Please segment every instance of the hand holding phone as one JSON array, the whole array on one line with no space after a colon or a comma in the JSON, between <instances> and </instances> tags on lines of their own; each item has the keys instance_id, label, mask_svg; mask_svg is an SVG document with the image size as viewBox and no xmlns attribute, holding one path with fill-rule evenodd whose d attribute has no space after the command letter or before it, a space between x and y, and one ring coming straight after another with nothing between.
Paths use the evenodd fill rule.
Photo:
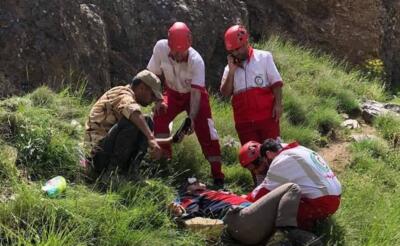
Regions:
<instances>
[{"instance_id":1,"label":"hand holding phone","mask_svg":"<svg viewBox=\"0 0 400 246\"><path fill-rule=\"evenodd\" d=\"M241 66L241 62L240 59L239 59L231 54L230 53L227 57L228 64L229 68L229 70L233 70L234 71L239 66Z\"/></svg>"}]
</instances>

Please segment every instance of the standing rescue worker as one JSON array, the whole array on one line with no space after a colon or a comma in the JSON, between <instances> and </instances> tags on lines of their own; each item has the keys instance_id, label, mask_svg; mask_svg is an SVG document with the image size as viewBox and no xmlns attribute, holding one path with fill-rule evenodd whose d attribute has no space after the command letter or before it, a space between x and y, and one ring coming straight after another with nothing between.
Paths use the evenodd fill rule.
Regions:
<instances>
[{"instance_id":1,"label":"standing rescue worker","mask_svg":"<svg viewBox=\"0 0 400 246\"><path fill-rule=\"evenodd\" d=\"M282 88L283 84L282 79L276 67L271 52L255 49L250 46L248 40L249 36L247 31L244 26L238 25L234 25L225 31L225 46L229 54L227 58L228 63L223 74L220 89L222 95L228 97L232 96L232 103L235 125L238 135L242 145L247 142L253 140L258 142L262 142L268 138L277 139L280 135L279 119L282 113Z\"/></svg>"},{"instance_id":2,"label":"standing rescue worker","mask_svg":"<svg viewBox=\"0 0 400 246\"><path fill-rule=\"evenodd\" d=\"M324 219L336 212L340 203L341 185L337 178L324 159L314 151L305 147L301 146L296 142L291 143L284 146L272 139L267 139L262 145L253 141L245 144L240 151L239 159L242 166L256 173L266 173L266 178L246 197L250 201L255 201L272 191L283 184L289 182L298 184L301 189L302 196L299 207L298 216L299 227L307 229L311 227L316 220Z\"/></svg>"},{"instance_id":3,"label":"standing rescue worker","mask_svg":"<svg viewBox=\"0 0 400 246\"><path fill-rule=\"evenodd\" d=\"M205 87L205 68L203 59L197 51L191 47L192 41L192 36L190 30L185 23L180 22L176 22L169 28L168 35L168 39L159 40L154 47L152 56L146 68L156 74L161 80L164 86L163 101L156 104L154 120L154 130L156 138L164 138L170 135L169 125L180 112L186 111L192 122L192 126L191 131L195 131L197 137L202 149L204 155L211 165L211 172L214 179L214 185L222 187L224 182L224 175L221 168L221 154L218 135L212 117L208 93ZM170 144L161 144L167 158L172 158L172 149Z\"/></svg>"}]
</instances>

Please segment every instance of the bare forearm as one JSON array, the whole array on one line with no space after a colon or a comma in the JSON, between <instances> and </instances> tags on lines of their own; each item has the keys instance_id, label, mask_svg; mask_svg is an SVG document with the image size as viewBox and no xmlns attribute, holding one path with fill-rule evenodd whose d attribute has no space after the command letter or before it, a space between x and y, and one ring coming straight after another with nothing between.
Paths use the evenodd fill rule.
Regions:
<instances>
[{"instance_id":1,"label":"bare forearm","mask_svg":"<svg viewBox=\"0 0 400 246\"><path fill-rule=\"evenodd\" d=\"M228 97L232 95L233 91L233 86L234 74L232 73L228 73L228 75L226 79L222 82L220 89L220 91L223 96Z\"/></svg>"},{"instance_id":2,"label":"bare forearm","mask_svg":"<svg viewBox=\"0 0 400 246\"><path fill-rule=\"evenodd\" d=\"M282 87L275 87L273 88L273 92L275 99L275 104L280 105L282 105Z\"/></svg>"},{"instance_id":3,"label":"bare forearm","mask_svg":"<svg viewBox=\"0 0 400 246\"><path fill-rule=\"evenodd\" d=\"M132 113L129 120L137 126L140 130L145 135L148 140L150 140L154 139L154 136L152 132L149 128L142 113L140 111L136 111Z\"/></svg>"},{"instance_id":4,"label":"bare forearm","mask_svg":"<svg viewBox=\"0 0 400 246\"><path fill-rule=\"evenodd\" d=\"M190 107L190 112L189 117L193 120L195 119L198 113L200 105L200 102L201 92L197 89L192 88L191 90Z\"/></svg>"}]
</instances>

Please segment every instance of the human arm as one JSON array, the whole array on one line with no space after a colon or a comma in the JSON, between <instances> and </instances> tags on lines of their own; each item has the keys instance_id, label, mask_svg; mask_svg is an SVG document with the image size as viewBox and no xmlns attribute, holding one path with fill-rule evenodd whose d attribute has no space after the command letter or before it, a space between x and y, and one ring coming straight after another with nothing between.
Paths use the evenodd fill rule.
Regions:
<instances>
[{"instance_id":1,"label":"human arm","mask_svg":"<svg viewBox=\"0 0 400 246\"><path fill-rule=\"evenodd\" d=\"M277 121L279 120L282 114L283 109L282 104L282 88L283 84L281 76L274 62L273 55L269 52L267 52L266 59L265 59L267 71L267 78L275 98L274 104L273 106L272 117Z\"/></svg>"},{"instance_id":2,"label":"human arm","mask_svg":"<svg viewBox=\"0 0 400 246\"><path fill-rule=\"evenodd\" d=\"M278 86L274 86L272 89L275 99L272 113L272 117L277 121L279 120L282 114L283 109L282 102L282 87Z\"/></svg>"},{"instance_id":3,"label":"human arm","mask_svg":"<svg viewBox=\"0 0 400 246\"><path fill-rule=\"evenodd\" d=\"M224 74L221 82L220 91L222 95L226 97L230 97L233 93L234 89L233 81L234 83L234 75L237 68L237 66L234 62L234 60L233 56L229 55L227 57L228 65L224 72Z\"/></svg>"},{"instance_id":4,"label":"human arm","mask_svg":"<svg viewBox=\"0 0 400 246\"><path fill-rule=\"evenodd\" d=\"M138 127L140 131L144 134L147 139L150 150L150 154L153 158L157 160L161 158L162 154L162 152L161 148L157 142L157 141L152 132L148 126L143 115L140 111L136 111L132 112L129 118L130 121Z\"/></svg>"},{"instance_id":5,"label":"human arm","mask_svg":"<svg viewBox=\"0 0 400 246\"><path fill-rule=\"evenodd\" d=\"M168 209L171 214L176 217L179 217L187 219L187 218L191 218L199 216L202 216L199 205L200 203L200 198L198 197L183 197L185 198L177 199L168 206Z\"/></svg>"},{"instance_id":6,"label":"human arm","mask_svg":"<svg viewBox=\"0 0 400 246\"><path fill-rule=\"evenodd\" d=\"M244 198L249 201L251 202L255 202L256 201L265 195L270 192L270 190L266 188L264 182L259 185L252 191L246 195L244 195Z\"/></svg>"},{"instance_id":7,"label":"human arm","mask_svg":"<svg viewBox=\"0 0 400 246\"><path fill-rule=\"evenodd\" d=\"M189 117L191 120L191 129L188 133L192 133L194 129L194 121L196 118L198 114L200 106L201 92L199 89L195 88L192 87L191 91L190 102L190 110Z\"/></svg>"}]
</instances>

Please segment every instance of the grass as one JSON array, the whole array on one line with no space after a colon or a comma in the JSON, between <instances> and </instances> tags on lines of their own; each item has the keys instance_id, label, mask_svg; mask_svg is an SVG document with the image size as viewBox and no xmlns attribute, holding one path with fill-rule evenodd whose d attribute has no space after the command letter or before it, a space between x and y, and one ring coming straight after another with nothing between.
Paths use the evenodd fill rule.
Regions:
<instances>
[{"instance_id":1,"label":"grass","mask_svg":"<svg viewBox=\"0 0 400 246\"><path fill-rule=\"evenodd\" d=\"M141 168L142 182L114 184L105 192L99 192L95 186L85 184L80 180L78 164L84 125L91 103L83 99L82 87L76 92L70 89L55 93L44 86L23 97L15 97L0 101L0 245L209 245L213 244L203 235L179 229L166 212L166 205L173 200L180 182L185 176L194 175L209 182L209 164L205 160L194 135L184 139L182 144L174 145L174 157L172 161L156 162L146 159ZM281 121L282 138L287 142L297 140L303 145L316 149L333 140L333 133L348 134L340 128L341 113L355 114L362 99L386 100L387 96L380 82L365 78L359 72L350 70L330 58L274 38L266 42L257 44L256 47L272 51L279 70L284 78L284 114ZM328 221L315 228L315 232L322 235L326 245L395 245L399 240L400 204L399 187L400 155L396 145L399 133L397 119L384 116L374 121L384 139L359 142L351 146L352 155L349 167L338 176L343 185L342 205L339 211ZM237 160L239 142L235 131L230 103L221 99L217 93L210 97L215 125L219 133L227 185L230 190L239 193L246 193L251 190L252 178L248 171L241 168ZM63 175L70 182L65 195L56 199L47 198L40 190L45 181L56 175ZM184 116L177 117L176 128Z\"/></svg>"}]
</instances>

